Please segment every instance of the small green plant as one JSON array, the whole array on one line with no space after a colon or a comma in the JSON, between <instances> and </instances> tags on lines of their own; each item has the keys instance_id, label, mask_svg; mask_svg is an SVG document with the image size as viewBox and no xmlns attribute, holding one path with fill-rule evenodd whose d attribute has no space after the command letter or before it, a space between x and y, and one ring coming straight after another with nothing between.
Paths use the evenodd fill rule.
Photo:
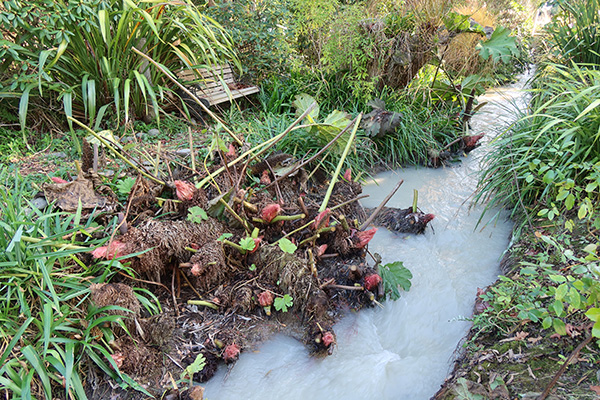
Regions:
<instances>
[{"instance_id":1,"label":"small green plant","mask_svg":"<svg viewBox=\"0 0 600 400\"><path fill-rule=\"evenodd\" d=\"M202 371L206 365L206 359L202 353L198 354L193 363L187 366L181 374L180 376L180 380L189 379L189 387L193 387L193 378L194 374Z\"/></svg>"},{"instance_id":2,"label":"small green plant","mask_svg":"<svg viewBox=\"0 0 600 400\"><path fill-rule=\"evenodd\" d=\"M289 254L293 254L297 249L297 246L290 241L290 240L286 238L283 238L278 241L279 248L284 252Z\"/></svg>"},{"instance_id":3,"label":"small green plant","mask_svg":"<svg viewBox=\"0 0 600 400\"><path fill-rule=\"evenodd\" d=\"M405 267L404 267L402 262L396 261L398 262L389 263L379 267L379 271L384 285L384 291L386 295L390 297L391 300L398 300L400 297L399 287L406 291L410 290L411 284L410 279L414 278L411 272Z\"/></svg>"},{"instance_id":4,"label":"small green plant","mask_svg":"<svg viewBox=\"0 0 600 400\"><path fill-rule=\"evenodd\" d=\"M197 223L201 223L204 221L208 220L208 216L205 210L198 206L195 206L188 209L188 214L187 219L192 222Z\"/></svg>"},{"instance_id":5,"label":"small green plant","mask_svg":"<svg viewBox=\"0 0 600 400\"><path fill-rule=\"evenodd\" d=\"M287 294L283 295L285 296L275 298L273 304L276 310L279 311L286 313L289 307L290 309L293 305L293 299L291 295Z\"/></svg>"},{"instance_id":6,"label":"small green plant","mask_svg":"<svg viewBox=\"0 0 600 400\"><path fill-rule=\"evenodd\" d=\"M117 189L120 196L123 197L128 196L136 181L133 177L127 177L117 182Z\"/></svg>"}]
</instances>

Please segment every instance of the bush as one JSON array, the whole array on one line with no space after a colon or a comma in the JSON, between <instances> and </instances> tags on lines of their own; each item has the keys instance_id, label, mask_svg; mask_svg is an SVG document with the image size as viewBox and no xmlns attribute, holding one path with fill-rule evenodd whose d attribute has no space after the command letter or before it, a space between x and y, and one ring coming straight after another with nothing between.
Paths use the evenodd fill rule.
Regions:
<instances>
[{"instance_id":1,"label":"bush","mask_svg":"<svg viewBox=\"0 0 600 400\"><path fill-rule=\"evenodd\" d=\"M24 128L29 108L34 108L47 118L54 119L54 113L61 103L66 115L86 121L88 125L98 127L109 115L111 122L116 123L148 115L159 117L162 107L168 100L167 93L172 85L159 71L132 50L132 46L147 54L166 69L173 72L184 66L219 63L221 59L233 57L229 39L220 26L208 17L203 16L191 2L173 1L161 2L130 0L96 0L85 2L56 2L47 0L35 2L16 0L5 2L5 8L0 13L0 29L7 40L3 40L3 46L0 50L2 79L0 89L4 98L19 98L20 127Z\"/></svg>"},{"instance_id":2,"label":"bush","mask_svg":"<svg viewBox=\"0 0 600 400\"><path fill-rule=\"evenodd\" d=\"M284 0L271 1L257 0L237 0L230 2L221 2L214 6L207 9L206 14L212 17L226 28L231 37L243 68L243 79L251 80L253 84L259 83L268 78L289 72L291 49L288 43L292 40L294 27L289 25L292 21L288 1Z\"/></svg>"},{"instance_id":3,"label":"bush","mask_svg":"<svg viewBox=\"0 0 600 400\"><path fill-rule=\"evenodd\" d=\"M600 94L600 72L576 66L569 68L552 63L538 74L529 113L524 114L498 138L486 159L486 168L480 180L479 199L490 199L492 205L504 205L510 208L513 215L539 215L552 220L558 215L568 216L571 209L578 209L578 218L600 225L599 213L595 206L600 199L598 188L600 181L600 103L597 99ZM572 222L567 222L567 227L573 228Z\"/></svg>"}]
</instances>

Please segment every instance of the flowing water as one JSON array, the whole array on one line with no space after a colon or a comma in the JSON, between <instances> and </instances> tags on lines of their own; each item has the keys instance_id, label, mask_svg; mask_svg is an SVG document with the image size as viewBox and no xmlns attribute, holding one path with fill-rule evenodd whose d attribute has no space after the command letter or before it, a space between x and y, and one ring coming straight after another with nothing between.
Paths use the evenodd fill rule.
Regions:
<instances>
[{"instance_id":1,"label":"flowing water","mask_svg":"<svg viewBox=\"0 0 600 400\"><path fill-rule=\"evenodd\" d=\"M337 345L333 355L323 359L311 358L303 345L294 339L280 335L261 346L257 351L244 353L229 372L223 367L206 386L206 397L211 400L241 399L282 400L328 399L332 400L405 399L425 400L434 395L450 371L455 350L471 325L465 318L471 316L477 288L489 285L498 277L500 259L509 242L511 223L501 220L492 226L476 227L482 207L469 208L471 197L476 186L480 160L494 132L511 114L508 105L522 100L521 88L525 81L525 77L517 84L496 90L481 97L480 101L490 101L472 120L472 134L487 133L483 146L476 149L456 167L436 169L412 168L378 174L363 190L371 196L362 203L368 207L376 207L400 178L405 182L387 206L404 208L412 204L413 188L419 192L419 206L424 212L436 214L425 235L416 236L394 234L380 228L369 246L370 251L379 253L385 262L401 261L413 273L412 288L397 301L384 303L384 309L374 308L349 315L336 325Z\"/></svg>"}]
</instances>

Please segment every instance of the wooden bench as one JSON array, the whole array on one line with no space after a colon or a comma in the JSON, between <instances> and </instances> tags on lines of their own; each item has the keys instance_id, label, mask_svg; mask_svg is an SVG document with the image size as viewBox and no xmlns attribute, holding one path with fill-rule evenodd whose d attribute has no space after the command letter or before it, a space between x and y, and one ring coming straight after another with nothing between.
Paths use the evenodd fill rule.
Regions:
<instances>
[{"instance_id":1,"label":"wooden bench","mask_svg":"<svg viewBox=\"0 0 600 400\"><path fill-rule=\"evenodd\" d=\"M238 98L247 96L259 92L259 88L255 86L243 87L235 81L231 66L227 65L214 66L213 70L205 69L195 69L201 78L196 75L193 70L185 70L181 71L177 74L180 80L184 82L191 82L196 83L188 89L198 98L206 99L211 106Z\"/></svg>"}]
</instances>

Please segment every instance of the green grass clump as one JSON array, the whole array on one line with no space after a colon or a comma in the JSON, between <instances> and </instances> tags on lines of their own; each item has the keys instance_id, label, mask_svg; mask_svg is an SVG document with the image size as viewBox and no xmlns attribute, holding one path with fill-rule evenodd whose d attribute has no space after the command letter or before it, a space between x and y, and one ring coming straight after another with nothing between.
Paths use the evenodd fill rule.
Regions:
<instances>
[{"instance_id":1,"label":"green grass clump","mask_svg":"<svg viewBox=\"0 0 600 400\"><path fill-rule=\"evenodd\" d=\"M569 68L551 63L538 73L529 110L523 113L493 144L492 151L486 156L486 166L480 180L480 190L477 200L489 200L488 206L507 206L513 215L547 216L551 220L557 215L578 209L578 217L596 223L597 218L595 205L600 198L598 188L600 181L600 100L600 72L575 65Z\"/></svg>"},{"instance_id":2,"label":"green grass clump","mask_svg":"<svg viewBox=\"0 0 600 400\"><path fill-rule=\"evenodd\" d=\"M9 174L6 169L0 169L0 299L0 335L3 344L0 348L0 393L7 398L63 398L86 399L84 383L86 372L93 363L123 387L141 388L127 376L120 373L111 356L112 351L108 344L113 333L103 324L113 322L119 323L119 316L104 313L112 307L97 308L88 301L90 284L108 281L117 271L129 272L117 261L97 263L88 266L82 262L80 255L95 248L100 241L83 232L94 225L93 219L84 219L80 210L74 213L53 212L50 206L43 212L28 202L34 192L28 182L16 174ZM137 293L142 298L149 294L145 292Z\"/></svg>"}]
</instances>

